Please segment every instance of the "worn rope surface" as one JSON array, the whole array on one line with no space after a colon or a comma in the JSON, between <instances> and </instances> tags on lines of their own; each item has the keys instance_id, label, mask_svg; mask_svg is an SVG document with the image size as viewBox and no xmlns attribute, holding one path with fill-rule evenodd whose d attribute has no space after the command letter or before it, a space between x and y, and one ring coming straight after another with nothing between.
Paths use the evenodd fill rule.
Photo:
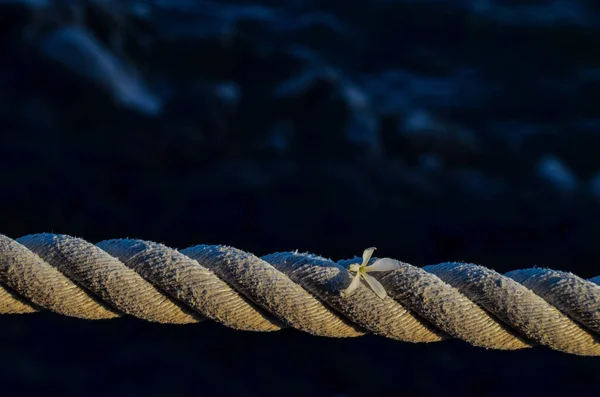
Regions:
<instances>
[{"instance_id":1,"label":"worn rope surface","mask_svg":"<svg viewBox=\"0 0 600 397\"><path fill-rule=\"evenodd\" d=\"M382 300L365 284L345 298L339 292L349 286L352 276L347 269L348 264L360 262L357 258L336 262L314 255L295 252L276 253L260 258L232 247L199 245L178 251L157 243L130 239L106 240L95 245L79 238L53 234L34 234L15 240L0 234L0 313L30 313L45 309L61 314L86 319L106 319L129 315L159 323L186 324L211 319L234 329L253 331L274 331L290 326L314 335L333 337L356 337L369 332L405 342L434 342L454 337L484 348L511 350L541 345L570 354L600 356L600 276L586 281L571 273L538 268L511 271L503 275L481 266L463 263L447 263L419 268L399 261L400 269L374 274L389 294Z\"/></svg>"}]
</instances>

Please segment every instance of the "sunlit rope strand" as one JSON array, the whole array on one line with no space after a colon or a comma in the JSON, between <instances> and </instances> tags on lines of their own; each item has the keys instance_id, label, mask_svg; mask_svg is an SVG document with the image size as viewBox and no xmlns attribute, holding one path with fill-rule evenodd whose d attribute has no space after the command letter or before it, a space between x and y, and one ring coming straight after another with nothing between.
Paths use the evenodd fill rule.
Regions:
<instances>
[{"instance_id":1,"label":"sunlit rope strand","mask_svg":"<svg viewBox=\"0 0 600 397\"><path fill-rule=\"evenodd\" d=\"M372 333L405 342L435 342L450 338L459 338L473 345L493 349L511 350L540 345L571 354L600 356L600 278L585 280L570 273L538 268L512 271L503 275L481 266L464 263L446 263L420 268L398 261L395 270L373 274L386 289L388 296L382 300L364 283L346 297L340 294L353 280L347 265L362 262L357 258L336 262L314 255L295 252L275 253L260 258L232 247L199 245L178 251L157 243L129 239L107 240L95 245L79 238L53 234L34 234L15 240L0 234L0 313L30 313L45 309L61 314L86 319L107 319L128 315L154 322L176 324L189 324L211 319L233 329L266 332L291 327L314 335L333 337L354 337Z\"/></svg>"}]
</instances>

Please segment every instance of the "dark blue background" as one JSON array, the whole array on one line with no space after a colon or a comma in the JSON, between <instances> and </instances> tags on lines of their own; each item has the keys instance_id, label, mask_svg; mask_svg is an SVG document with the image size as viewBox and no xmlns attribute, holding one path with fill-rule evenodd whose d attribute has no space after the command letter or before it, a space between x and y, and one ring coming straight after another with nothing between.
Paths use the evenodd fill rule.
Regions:
<instances>
[{"instance_id":1,"label":"dark blue background","mask_svg":"<svg viewBox=\"0 0 600 397\"><path fill-rule=\"evenodd\" d=\"M571 271L585 278L600 275L600 155L600 12L594 1L302 1L276 2L22 1L0 1L0 232L14 238L37 232L65 233L95 242L110 238L131 237L161 242L178 249L197 244L227 244L259 255L298 248L337 260L360 254L365 247L378 246L378 253L420 266L447 261L475 262L502 272L536 265ZM593 395L600 385L598 359L570 356L543 348L511 352L487 351L456 340L427 345L412 345L370 336L348 340L317 338L292 330L266 334L241 333L210 322L184 326L157 325L130 318L93 322L41 313L0 318L0 378L5 395L37 393L136 395L307 395L340 396L373 395L451 395L502 396L562 393Z\"/></svg>"}]
</instances>

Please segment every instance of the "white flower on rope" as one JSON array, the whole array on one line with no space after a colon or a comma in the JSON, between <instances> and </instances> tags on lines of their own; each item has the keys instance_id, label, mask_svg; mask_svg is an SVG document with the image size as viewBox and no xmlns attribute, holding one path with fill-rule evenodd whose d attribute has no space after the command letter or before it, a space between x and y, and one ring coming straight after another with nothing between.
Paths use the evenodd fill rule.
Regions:
<instances>
[{"instance_id":1,"label":"white flower on rope","mask_svg":"<svg viewBox=\"0 0 600 397\"><path fill-rule=\"evenodd\" d=\"M376 278L366 273L373 272L388 271L401 268L397 261L390 260L387 258L376 260L373 264L368 266L370 260L373 253L376 249L375 247L364 249L363 256L363 260L361 264L350 264L348 267L348 271L356 273L349 287L341 292L341 294L344 298L348 296L357 289L360 283L361 277L366 281L371 288L381 299L385 299L387 293L381 283Z\"/></svg>"}]
</instances>

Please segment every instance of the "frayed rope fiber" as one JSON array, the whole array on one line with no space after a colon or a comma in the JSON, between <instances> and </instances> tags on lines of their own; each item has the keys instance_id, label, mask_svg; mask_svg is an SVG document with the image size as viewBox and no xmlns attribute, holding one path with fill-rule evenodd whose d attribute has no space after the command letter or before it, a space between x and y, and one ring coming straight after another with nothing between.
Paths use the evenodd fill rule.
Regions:
<instances>
[{"instance_id":1,"label":"frayed rope fiber","mask_svg":"<svg viewBox=\"0 0 600 397\"><path fill-rule=\"evenodd\" d=\"M15 240L0 234L0 314L32 313L45 309L61 314L86 319L108 319L128 315L154 322L176 324L188 324L210 319L237 330L268 332L290 327L315 335L331 337L355 337L371 333L406 342L435 342L450 338L458 338L476 346L492 349L512 350L541 345L570 354L600 356L600 277L585 280L571 273L538 268L511 271L503 275L479 265L453 262L420 268L394 260L394 270L372 273L388 294L383 299L363 282L350 294L343 294L354 278L347 267L360 262L357 258L336 262L314 255L295 252L274 253L260 258L235 248L223 246L199 245L181 250L175 250L158 243L129 239L106 240L94 245L80 238L53 234L33 234Z\"/></svg>"}]
</instances>

